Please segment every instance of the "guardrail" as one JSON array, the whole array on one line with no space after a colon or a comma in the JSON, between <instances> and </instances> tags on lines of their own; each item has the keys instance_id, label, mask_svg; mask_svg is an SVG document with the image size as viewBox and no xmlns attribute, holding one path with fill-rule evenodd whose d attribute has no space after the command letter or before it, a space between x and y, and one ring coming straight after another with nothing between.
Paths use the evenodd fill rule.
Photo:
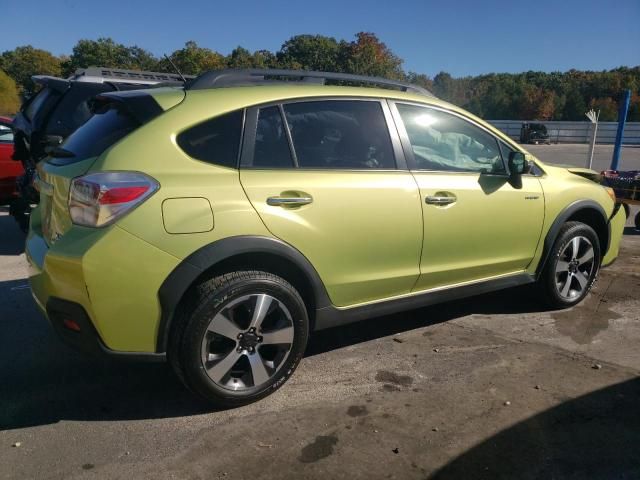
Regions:
<instances>
[{"instance_id":1,"label":"guardrail","mask_svg":"<svg viewBox=\"0 0 640 480\"><path fill-rule=\"evenodd\" d=\"M540 123L545 125L552 143L587 143L590 141L593 124L587 121L583 122L547 121L528 121L506 120L488 120L489 123L503 132L513 139L519 142L522 123ZM596 143L603 144L611 144L615 143L616 132L617 128L617 122L599 122L597 134ZM623 139L623 144L630 145L640 145L640 122L626 122Z\"/></svg>"}]
</instances>

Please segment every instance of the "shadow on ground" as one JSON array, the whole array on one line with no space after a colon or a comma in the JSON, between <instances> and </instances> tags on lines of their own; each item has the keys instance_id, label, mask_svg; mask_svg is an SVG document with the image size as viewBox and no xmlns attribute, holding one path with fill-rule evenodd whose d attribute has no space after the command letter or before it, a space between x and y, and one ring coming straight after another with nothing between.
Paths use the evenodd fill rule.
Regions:
<instances>
[{"instance_id":1,"label":"shadow on ground","mask_svg":"<svg viewBox=\"0 0 640 480\"><path fill-rule=\"evenodd\" d=\"M550 479L554 478L571 479L640 479L640 416L637 409L640 404L640 377L625 382L602 389L563 403L515 425L489 438L452 461L429 478L433 480L460 479L468 478L493 480L506 479Z\"/></svg>"},{"instance_id":2,"label":"shadow on ground","mask_svg":"<svg viewBox=\"0 0 640 480\"><path fill-rule=\"evenodd\" d=\"M19 255L24 252L24 234L20 231L14 218L8 215L2 215L0 218L0 256ZM0 207L0 213L8 212L8 207Z\"/></svg>"},{"instance_id":3,"label":"shadow on ground","mask_svg":"<svg viewBox=\"0 0 640 480\"><path fill-rule=\"evenodd\" d=\"M31 299L26 279L0 282L0 415L0 429L12 429L54 423L61 420L98 421L163 418L193 415L211 411L211 407L187 391L164 363L159 364L126 362L108 358L95 358L73 351L59 341ZM521 288L365 321L316 333L308 347L307 356L317 355L347 346L402 332L443 322L472 313L490 314L539 311L540 307L528 297L529 290ZM23 252L24 237L11 217L3 214L0 218L0 255L17 255Z\"/></svg>"},{"instance_id":4,"label":"shadow on ground","mask_svg":"<svg viewBox=\"0 0 640 480\"><path fill-rule=\"evenodd\" d=\"M546 307L537 300L531 286L525 286L441 304L402 313L377 318L317 332L312 337L307 350L307 356L319 354L339 348L444 322L472 314L481 314L485 315L500 314L528 313L545 311Z\"/></svg>"},{"instance_id":5,"label":"shadow on ground","mask_svg":"<svg viewBox=\"0 0 640 480\"><path fill-rule=\"evenodd\" d=\"M0 352L6 361L0 362L0 429L12 429L52 423L62 420L95 421L163 418L193 415L211 411L211 407L188 392L171 372L167 364L130 362L107 358L94 358L74 351L61 343L33 303L25 280L0 283L0 302L4 305L0 323ZM471 313L507 313L539 310L539 306L527 300L525 291L517 290L494 294L375 319L317 333L309 344L307 357L393 334L439 323Z\"/></svg>"}]
</instances>

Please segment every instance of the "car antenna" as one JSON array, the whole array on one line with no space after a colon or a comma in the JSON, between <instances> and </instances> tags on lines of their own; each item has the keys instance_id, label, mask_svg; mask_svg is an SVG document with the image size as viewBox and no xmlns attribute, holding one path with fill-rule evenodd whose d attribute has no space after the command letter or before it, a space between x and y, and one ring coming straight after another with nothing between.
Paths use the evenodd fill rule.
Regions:
<instances>
[{"instance_id":1,"label":"car antenna","mask_svg":"<svg viewBox=\"0 0 640 480\"><path fill-rule=\"evenodd\" d=\"M183 83L187 83L187 81L183 75L171 59L167 54L164 54L164 56L170 64L180 77L182 79Z\"/></svg>"}]
</instances>

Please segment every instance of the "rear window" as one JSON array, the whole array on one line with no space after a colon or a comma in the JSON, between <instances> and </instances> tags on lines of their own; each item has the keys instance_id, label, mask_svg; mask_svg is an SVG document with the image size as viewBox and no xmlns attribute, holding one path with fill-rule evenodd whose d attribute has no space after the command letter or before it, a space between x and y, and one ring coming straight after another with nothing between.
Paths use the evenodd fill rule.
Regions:
<instances>
[{"instance_id":1,"label":"rear window","mask_svg":"<svg viewBox=\"0 0 640 480\"><path fill-rule=\"evenodd\" d=\"M210 119L183 132L177 136L177 142L181 149L191 157L205 162L227 167L236 168L237 164L242 129L243 111L239 110Z\"/></svg>"},{"instance_id":2,"label":"rear window","mask_svg":"<svg viewBox=\"0 0 640 480\"><path fill-rule=\"evenodd\" d=\"M90 99L97 94L109 89L108 85L98 84L89 84L75 83L65 94L64 96L56 106L47 122L46 133L52 135L59 135L65 138L87 121L92 115L90 104Z\"/></svg>"},{"instance_id":3,"label":"rear window","mask_svg":"<svg viewBox=\"0 0 640 480\"><path fill-rule=\"evenodd\" d=\"M123 109L112 107L98 111L83 125L70 135L60 148L53 151L51 163L58 165L72 163L92 157L98 156L104 151L137 128L140 124L129 114Z\"/></svg>"}]
</instances>

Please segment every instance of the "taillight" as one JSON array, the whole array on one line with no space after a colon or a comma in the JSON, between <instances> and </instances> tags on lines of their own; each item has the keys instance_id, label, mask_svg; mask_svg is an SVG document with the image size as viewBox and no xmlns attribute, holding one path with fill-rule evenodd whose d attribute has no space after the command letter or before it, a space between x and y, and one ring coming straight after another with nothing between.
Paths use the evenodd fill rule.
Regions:
<instances>
[{"instance_id":1,"label":"taillight","mask_svg":"<svg viewBox=\"0 0 640 480\"><path fill-rule=\"evenodd\" d=\"M152 178L144 174L136 172L99 172L76 178L72 181L69 196L69 209L71 218L74 224L91 227L102 227L114 222L148 198L159 188L158 182Z\"/></svg>"}]
</instances>

